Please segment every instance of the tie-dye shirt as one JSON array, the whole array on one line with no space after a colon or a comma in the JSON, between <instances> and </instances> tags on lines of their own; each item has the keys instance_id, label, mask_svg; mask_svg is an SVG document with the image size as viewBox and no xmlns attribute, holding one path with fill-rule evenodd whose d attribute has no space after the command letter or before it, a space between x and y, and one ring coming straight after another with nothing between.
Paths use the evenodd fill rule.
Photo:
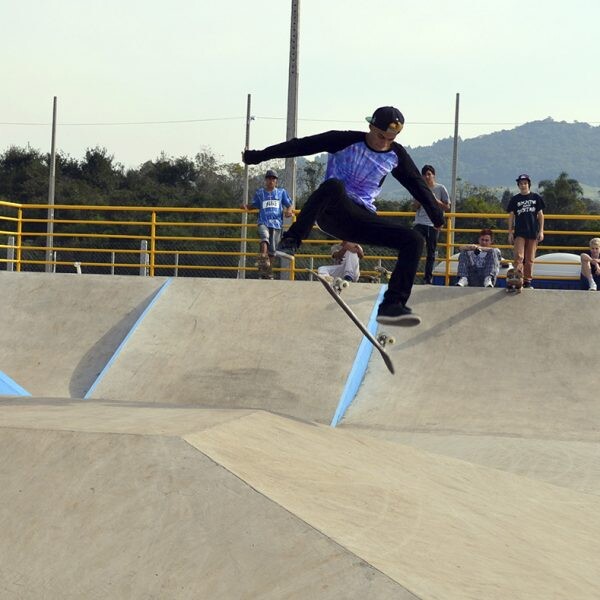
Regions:
<instances>
[{"instance_id":1,"label":"tie-dye shirt","mask_svg":"<svg viewBox=\"0 0 600 600\"><path fill-rule=\"evenodd\" d=\"M356 203L374 212L377 211L374 202L379 194L385 177L397 167L399 162L399 157L393 150L382 152L373 151L363 141L351 145L335 153L329 155L325 176L325 180L334 178L344 181L347 195Z\"/></svg>"},{"instance_id":2,"label":"tie-dye shirt","mask_svg":"<svg viewBox=\"0 0 600 600\"><path fill-rule=\"evenodd\" d=\"M375 213L375 202L386 176L391 173L425 209L436 227L444 223L444 216L435 199L416 166L403 146L393 141L389 151L375 151L366 144L366 132L352 131L330 131L324 133L302 138L295 138L259 151L255 150L247 150L244 154L245 164L258 164L269 159L305 156L327 151L329 155L325 179L338 179L343 182L348 196L356 203Z\"/></svg>"}]
</instances>

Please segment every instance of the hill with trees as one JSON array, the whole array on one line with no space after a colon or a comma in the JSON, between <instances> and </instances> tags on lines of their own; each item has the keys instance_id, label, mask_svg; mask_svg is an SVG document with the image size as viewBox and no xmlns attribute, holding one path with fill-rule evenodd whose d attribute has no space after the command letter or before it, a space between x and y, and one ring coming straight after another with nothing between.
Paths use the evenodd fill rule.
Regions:
<instances>
[{"instance_id":1,"label":"hill with trees","mask_svg":"<svg viewBox=\"0 0 600 600\"><path fill-rule=\"evenodd\" d=\"M600 187L600 126L595 127L585 123L573 123L559 122L548 118L543 120L530 122L510 130L504 130L464 140L459 137L457 175L462 181L494 188L516 187L514 181L519 173L525 172L530 174L534 188L541 181L555 178L564 171L585 186ZM406 148L419 168L424 164L434 164L438 173L438 181L450 188L453 153L453 138L447 138L425 147ZM400 186L389 177L384 186L384 196L389 197L399 192Z\"/></svg>"}]
</instances>

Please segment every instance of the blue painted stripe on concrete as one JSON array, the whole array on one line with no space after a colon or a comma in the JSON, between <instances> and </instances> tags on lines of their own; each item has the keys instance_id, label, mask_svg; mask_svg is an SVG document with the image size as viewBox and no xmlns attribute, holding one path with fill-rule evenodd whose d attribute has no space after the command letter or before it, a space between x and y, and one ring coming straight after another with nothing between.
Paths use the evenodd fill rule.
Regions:
<instances>
[{"instance_id":1,"label":"blue painted stripe on concrete","mask_svg":"<svg viewBox=\"0 0 600 600\"><path fill-rule=\"evenodd\" d=\"M169 278L160 288L146 308L138 318L105 366L85 395L83 399L89 399L99 384L111 367L121 352L132 335L139 326L163 293L172 282L174 278Z\"/></svg>"},{"instance_id":2,"label":"blue painted stripe on concrete","mask_svg":"<svg viewBox=\"0 0 600 600\"><path fill-rule=\"evenodd\" d=\"M29 392L23 388L13 380L7 375L0 370L0 395L19 396L32 396Z\"/></svg>"},{"instance_id":3,"label":"blue painted stripe on concrete","mask_svg":"<svg viewBox=\"0 0 600 600\"><path fill-rule=\"evenodd\" d=\"M343 417L346 411L353 401L364 378L369 361L374 348L364 335L357 351L354 362L338 404L337 408L331 423L331 427L335 427ZM376 323L377 310L387 286L388 285L382 285L378 296L372 311L367 328L371 333L375 334L377 330L377 321Z\"/></svg>"}]
</instances>

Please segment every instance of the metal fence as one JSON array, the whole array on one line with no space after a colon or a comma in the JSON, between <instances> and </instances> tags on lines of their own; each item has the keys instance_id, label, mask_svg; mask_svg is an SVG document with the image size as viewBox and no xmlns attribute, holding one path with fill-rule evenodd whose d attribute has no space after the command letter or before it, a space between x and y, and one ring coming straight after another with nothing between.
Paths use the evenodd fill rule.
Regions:
<instances>
[{"instance_id":1,"label":"metal fence","mask_svg":"<svg viewBox=\"0 0 600 600\"><path fill-rule=\"evenodd\" d=\"M111 206L53 205L52 233L48 234L48 204L23 204L0 201L0 266L7 270L24 271L83 272L88 273L223 277L257 277L255 260L259 244L253 214L246 220L242 209ZM512 255L512 247L507 242L507 215L503 213L459 213L447 213L447 225L441 230L438 245L438 259L446 262L445 284L451 281L451 264L459 244L475 241L480 228L489 227L495 231L496 244L509 259ZM550 252L568 252L579 253L586 249L590 238L600 236L600 215L546 215L546 238L539 248L538 255ZM330 262L330 246L338 242L316 228L297 253L295 264L276 266L274 270L283 278L309 278L308 270ZM393 251L377 247L365 247L365 257L361 262L361 272L366 278L380 276L375 268L379 265L391 270L396 262ZM414 212L380 212L407 226L412 226Z\"/></svg>"}]
</instances>

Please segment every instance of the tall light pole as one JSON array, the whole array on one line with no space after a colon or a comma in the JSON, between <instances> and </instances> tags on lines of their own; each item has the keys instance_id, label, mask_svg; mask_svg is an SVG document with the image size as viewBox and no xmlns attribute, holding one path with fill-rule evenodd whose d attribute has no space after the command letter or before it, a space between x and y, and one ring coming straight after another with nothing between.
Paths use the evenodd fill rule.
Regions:
<instances>
[{"instance_id":1,"label":"tall light pole","mask_svg":"<svg viewBox=\"0 0 600 600\"><path fill-rule=\"evenodd\" d=\"M240 252L239 269L237 275L237 279L245 279L246 256L247 248L247 231L248 215L245 211L242 215L242 223L241 236L242 238ZM247 94L247 101L246 122L245 145L245 150L248 150L250 146L250 125L253 118L251 115L251 94ZM249 167L245 163L244 170L244 180L242 204L247 206L249 199Z\"/></svg>"},{"instance_id":2,"label":"tall light pole","mask_svg":"<svg viewBox=\"0 0 600 600\"><path fill-rule=\"evenodd\" d=\"M298 61L299 39L299 8L300 0L292 0L291 7L290 43L289 60L288 89L286 140L297 137L298 82ZM295 209L296 205L296 158L285 158L285 171L284 186L291 197L292 201L292 208ZM285 259L281 259L281 265L284 270L281 273L281 278L285 279L289 278L289 274L287 270L290 266L289 262ZM288 226L293 218L284 218L284 225Z\"/></svg>"},{"instance_id":3,"label":"tall light pole","mask_svg":"<svg viewBox=\"0 0 600 600\"><path fill-rule=\"evenodd\" d=\"M458 135L459 113L459 106L460 94L456 93L455 113L454 134L453 150L452 171L451 202L451 213L456 212L457 164L458 156ZM454 229L456 220L455 217L451 217L450 222L451 231L450 240L450 244L454 245ZM450 250L451 254L453 251L453 246Z\"/></svg>"},{"instance_id":4,"label":"tall light pole","mask_svg":"<svg viewBox=\"0 0 600 600\"><path fill-rule=\"evenodd\" d=\"M47 222L47 232L45 264L45 272L49 273L53 272L53 266L51 263L53 255L54 210L55 196L55 173L56 151L56 128L57 106L57 97L53 97L53 108L52 131L51 144L49 184Z\"/></svg>"},{"instance_id":5,"label":"tall light pole","mask_svg":"<svg viewBox=\"0 0 600 600\"><path fill-rule=\"evenodd\" d=\"M287 110L287 121L286 140L297 137L298 87L298 61L299 39L299 10L300 0L292 0L291 5L291 16L290 39L288 89ZM296 187L296 158L287 158L285 161L285 186L291 197L295 209Z\"/></svg>"}]
</instances>

